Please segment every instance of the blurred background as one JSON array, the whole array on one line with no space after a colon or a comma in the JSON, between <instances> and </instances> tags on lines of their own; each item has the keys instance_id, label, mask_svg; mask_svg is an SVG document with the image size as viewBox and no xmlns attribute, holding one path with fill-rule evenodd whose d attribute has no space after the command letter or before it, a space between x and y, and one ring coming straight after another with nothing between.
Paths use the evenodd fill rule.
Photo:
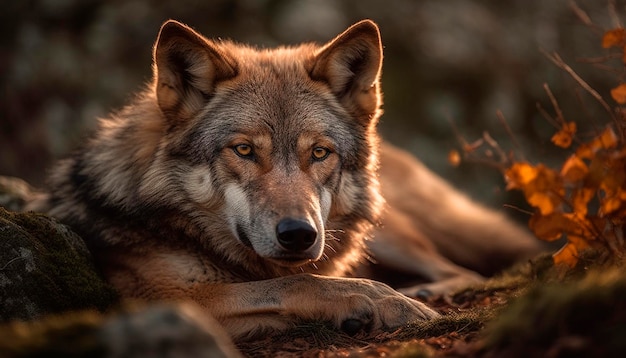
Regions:
<instances>
[{"instance_id":1,"label":"blurred background","mask_svg":"<svg viewBox=\"0 0 626 358\"><path fill-rule=\"evenodd\" d=\"M587 13L595 26L585 25L572 9L571 0L389 0L203 0L150 1L76 0L22 1L4 2L0 16L0 174L17 176L42 187L46 170L58 158L69 153L95 126L97 118L123 106L151 78L151 47L163 20L172 18L185 22L208 37L228 38L264 47L308 41L325 42L359 19L370 18L380 24L385 50L383 88L385 95L385 113L380 128L384 138L413 152L431 168L477 199L498 206L519 201L519 194L506 192L501 174L489 166L473 162L463 162L456 168L446 158L450 150L460 148L457 133L472 142L487 130L505 150L523 154L527 160L556 163L567 155L568 150L556 149L549 141L555 129L537 110L538 103L553 115L553 109L543 87L547 82L563 109L566 119L577 122L582 131L595 131L608 121L598 105L560 69L553 65L540 51L557 52L578 74L608 100L610 88L620 82L616 73L603 69L610 53L601 47L602 32L620 25L616 17L625 11L624 1L577 0L575 4ZM519 147L512 146L509 136L495 114L500 110L511 128Z\"/></svg>"}]
</instances>

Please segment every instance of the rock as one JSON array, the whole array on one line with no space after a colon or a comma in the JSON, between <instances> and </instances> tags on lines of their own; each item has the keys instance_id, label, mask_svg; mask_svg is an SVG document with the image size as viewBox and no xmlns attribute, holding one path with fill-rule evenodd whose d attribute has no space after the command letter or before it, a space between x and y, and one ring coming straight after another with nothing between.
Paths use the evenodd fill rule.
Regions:
<instances>
[{"instance_id":1,"label":"rock","mask_svg":"<svg viewBox=\"0 0 626 358\"><path fill-rule=\"evenodd\" d=\"M13 213L0 208L0 322L14 320L30 320L39 318L46 314L90 308L102 311L117 301L115 292L98 274L92 262L90 254L83 241L66 226L43 214L29 213Z\"/></svg>"},{"instance_id":2,"label":"rock","mask_svg":"<svg viewBox=\"0 0 626 358\"><path fill-rule=\"evenodd\" d=\"M40 357L44 356L81 357L240 357L229 338L217 322L192 303L165 305L146 304L117 311L110 311L119 304L117 294L99 275L84 241L68 227L43 214L10 212L0 206L0 324L0 357ZM0 205L19 210L38 193L20 179L0 176Z\"/></svg>"},{"instance_id":3,"label":"rock","mask_svg":"<svg viewBox=\"0 0 626 358\"><path fill-rule=\"evenodd\" d=\"M104 315L89 311L48 317L37 322L15 322L0 328L0 356L8 358L29 357L104 357L108 358L159 357L177 358L182 357L241 357L219 324L193 304L147 305L140 308L127 309L114 314Z\"/></svg>"}]
</instances>

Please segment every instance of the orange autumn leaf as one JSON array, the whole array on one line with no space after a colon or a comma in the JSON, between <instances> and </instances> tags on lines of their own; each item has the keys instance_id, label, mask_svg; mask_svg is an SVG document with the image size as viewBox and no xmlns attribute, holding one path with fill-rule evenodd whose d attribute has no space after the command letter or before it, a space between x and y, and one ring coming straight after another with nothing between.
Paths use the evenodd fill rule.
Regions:
<instances>
[{"instance_id":1,"label":"orange autumn leaf","mask_svg":"<svg viewBox=\"0 0 626 358\"><path fill-rule=\"evenodd\" d=\"M626 166L623 160L616 160L609 155L605 155L603 156L598 156L597 160L592 161L595 171L594 175L599 179L599 188L605 192L607 196L619 196L622 188L626 187L626 172L624 169Z\"/></svg>"},{"instance_id":2,"label":"orange autumn leaf","mask_svg":"<svg viewBox=\"0 0 626 358\"><path fill-rule=\"evenodd\" d=\"M538 191L533 192L529 190L529 193L526 193L526 199L533 207L537 208L542 215L548 215L554 212L560 204L562 200L560 198L556 197L550 192Z\"/></svg>"},{"instance_id":3,"label":"orange autumn leaf","mask_svg":"<svg viewBox=\"0 0 626 358\"><path fill-rule=\"evenodd\" d=\"M611 30L607 31L603 36L602 41L602 47L607 48L619 46L623 46L625 42L626 34L625 30L622 28L618 28Z\"/></svg>"},{"instance_id":4,"label":"orange autumn leaf","mask_svg":"<svg viewBox=\"0 0 626 358\"><path fill-rule=\"evenodd\" d=\"M611 97L619 104L626 104L626 84L620 84L620 85L610 90Z\"/></svg>"},{"instance_id":5,"label":"orange autumn leaf","mask_svg":"<svg viewBox=\"0 0 626 358\"><path fill-rule=\"evenodd\" d=\"M586 249L590 247L589 243L582 238L572 235L568 237L568 242L558 251L553 255L553 259L555 264L564 264L571 268L575 267L578 261L581 252Z\"/></svg>"},{"instance_id":6,"label":"orange autumn leaf","mask_svg":"<svg viewBox=\"0 0 626 358\"><path fill-rule=\"evenodd\" d=\"M532 181L536 178L538 173L536 168L530 164L525 162L518 162L513 164L510 168L505 171L505 178L507 182L506 190L517 189L523 189Z\"/></svg>"},{"instance_id":7,"label":"orange autumn leaf","mask_svg":"<svg viewBox=\"0 0 626 358\"><path fill-rule=\"evenodd\" d=\"M567 182L572 183L576 183L582 181L586 176L590 172L587 166L577 155L571 155L565 162L562 167L560 172L560 176Z\"/></svg>"},{"instance_id":8,"label":"orange autumn leaf","mask_svg":"<svg viewBox=\"0 0 626 358\"><path fill-rule=\"evenodd\" d=\"M576 155L581 158L588 159L593 159L596 152L603 150L615 148L618 144L618 137L614 131L611 127L607 127L601 134L596 137L590 142L582 144L578 147L576 151Z\"/></svg>"},{"instance_id":9,"label":"orange autumn leaf","mask_svg":"<svg viewBox=\"0 0 626 358\"><path fill-rule=\"evenodd\" d=\"M519 189L524 192L527 202L539 210L542 215L549 215L558 208L563 200L564 190L562 182L559 176L556 172L542 164L535 166L524 162L515 163L505 172L505 176L507 183L507 190L514 189Z\"/></svg>"},{"instance_id":10,"label":"orange autumn leaf","mask_svg":"<svg viewBox=\"0 0 626 358\"><path fill-rule=\"evenodd\" d=\"M529 227L536 236L540 239L548 242L558 240L563 234L564 228L565 228L573 224L569 218L561 214L555 213L548 215L542 215L536 212L531 218L529 222Z\"/></svg>"},{"instance_id":11,"label":"orange autumn leaf","mask_svg":"<svg viewBox=\"0 0 626 358\"><path fill-rule=\"evenodd\" d=\"M602 201L600 209L600 215L603 216L610 214L614 212L619 209L622 205L622 201L618 198L614 197L610 197Z\"/></svg>"},{"instance_id":12,"label":"orange autumn leaf","mask_svg":"<svg viewBox=\"0 0 626 358\"><path fill-rule=\"evenodd\" d=\"M592 240L596 237L593 232L593 225L585 216L578 213L566 213L554 212L548 215L542 215L539 213L534 213L529 222L529 227L538 238L545 241L551 241L558 240L564 234L569 236L584 237Z\"/></svg>"},{"instance_id":13,"label":"orange autumn leaf","mask_svg":"<svg viewBox=\"0 0 626 358\"><path fill-rule=\"evenodd\" d=\"M537 173L535 178L525 186L524 191L527 202L538 209L542 215L548 215L555 211L562 203L565 193L562 181L558 174L553 170L540 163L536 168Z\"/></svg>"},{"instance_id":14,"label":"orange autumn leaf","mask_svg":"<svg viewBox=\"0 0 626 358\"><path fill-rule=\"evenodd\" d=\"M574 245L569 244L571 243L566 243L560 250L553 254L553 260L556 265L565 265L571 268L575 267L578 261L578 252Z\"/></svg>"},{"instance_id":15,"label":"orange autumn leaf","mask_svg":"<svg viewBox=\"0 0 626 358\"><path fill-rule=\"evenodd\" d=\"M607 127L603 133L598 137L599 141L599 146L603 149L609 149L614 148L617 146L618 142L618 137L615 133L613 129L611 127Z\"/></svg>"},{"instance_id":16,"label":"orange autumn leaf","mask_svg":"<svg viewBox=\"0 0 626 358\"><path fill-rule=\"evenodd\" d=\"M571 199L572 211L582 216L586 216L588 213L588 205L591 200L595 195L596 191L594 189L585 187L581 187L572 190Z\"/></svg>"},{"instance_id":17,"label":"orange autumn leaf","mask_svg":"<svg viewBox=\"0 0 626 358\"><path fill-rule=\"evenodd\" d=\"M552 136L551 141L557 146L562 148L566 148L570 147L577 129L576 122L568 122L564 123L560 130Z\"/></svg>"},{"instance_id":18,"label":"orange autumn leaf","mask_svg":"<svg viewBox=\"0 0 626 358\"><path fill-rule=\"evenodd\" d=\"M573 213L564 213L563 215L567 217L572 221L573 225L565 228L564 233L570 237L574 236L585 240L588 242L596 239L596 230L591 218L576 212Z\"/></svg>"},{"instance_id":19,"label":"orange autumn leaf","mask_svg":"<svg viewBox=\"0 0 626 358\"><path fill-rule=\"evenodd\" d=\"M601 217L611 214L624 207L626 203L626 190L620 189L622 188L618 188L612 192L608 193L606 197L601 200L599 213Z\"/></svg>"},{"instance_id":20,"label":"orange autumn leaf","mask_svg":"<svg viewBox=\"0 0 626 358\"><path fill-rule=\"evenodd\" d=\"M586 159L592 159L593 157L594 152L592 148L591 147L590 143L582 143L576 150L576 156Z\"/></svg>"}]
</instances>

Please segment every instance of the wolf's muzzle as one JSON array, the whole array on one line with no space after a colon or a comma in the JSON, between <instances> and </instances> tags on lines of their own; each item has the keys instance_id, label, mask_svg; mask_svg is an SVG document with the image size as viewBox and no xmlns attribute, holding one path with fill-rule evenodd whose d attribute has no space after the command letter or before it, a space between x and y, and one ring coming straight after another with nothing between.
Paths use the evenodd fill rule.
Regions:
<instances>
[{"instance_id":1,"label":"wolf's muzzle","mask_svg":"<svg viewBox=\"0 0 626 358\"><path fill-rule=\"evenodd\" d=\"M293 252L302 252L310 248L315 243L317 236L317 231L307 222L302 220L290 218L284 218L276 225L276 235L281 246L287 250Z\"/></svg>"}]
</instances>

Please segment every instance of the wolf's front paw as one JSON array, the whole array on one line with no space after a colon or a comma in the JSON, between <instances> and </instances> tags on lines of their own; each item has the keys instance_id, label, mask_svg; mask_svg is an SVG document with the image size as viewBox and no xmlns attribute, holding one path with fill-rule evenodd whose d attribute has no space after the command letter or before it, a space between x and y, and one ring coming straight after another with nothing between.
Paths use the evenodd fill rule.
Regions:
<instances>
[{"instance_id":1,"label":"wolf's front paw","mask_svg":"<svg viewBox=\"0 0 626 358\"><path fill-rule=\"evenodd\" d=\"M358 280L360 284L355 287L356 291L337 301L345 301L344 314L337 323L339 328L348 334L353 335L362 331L391 330L405 325L412 322L428 320L439 316L439 314L424 304L408 297L379 282L367 280Z\"/></svg>"}]
</instances>

